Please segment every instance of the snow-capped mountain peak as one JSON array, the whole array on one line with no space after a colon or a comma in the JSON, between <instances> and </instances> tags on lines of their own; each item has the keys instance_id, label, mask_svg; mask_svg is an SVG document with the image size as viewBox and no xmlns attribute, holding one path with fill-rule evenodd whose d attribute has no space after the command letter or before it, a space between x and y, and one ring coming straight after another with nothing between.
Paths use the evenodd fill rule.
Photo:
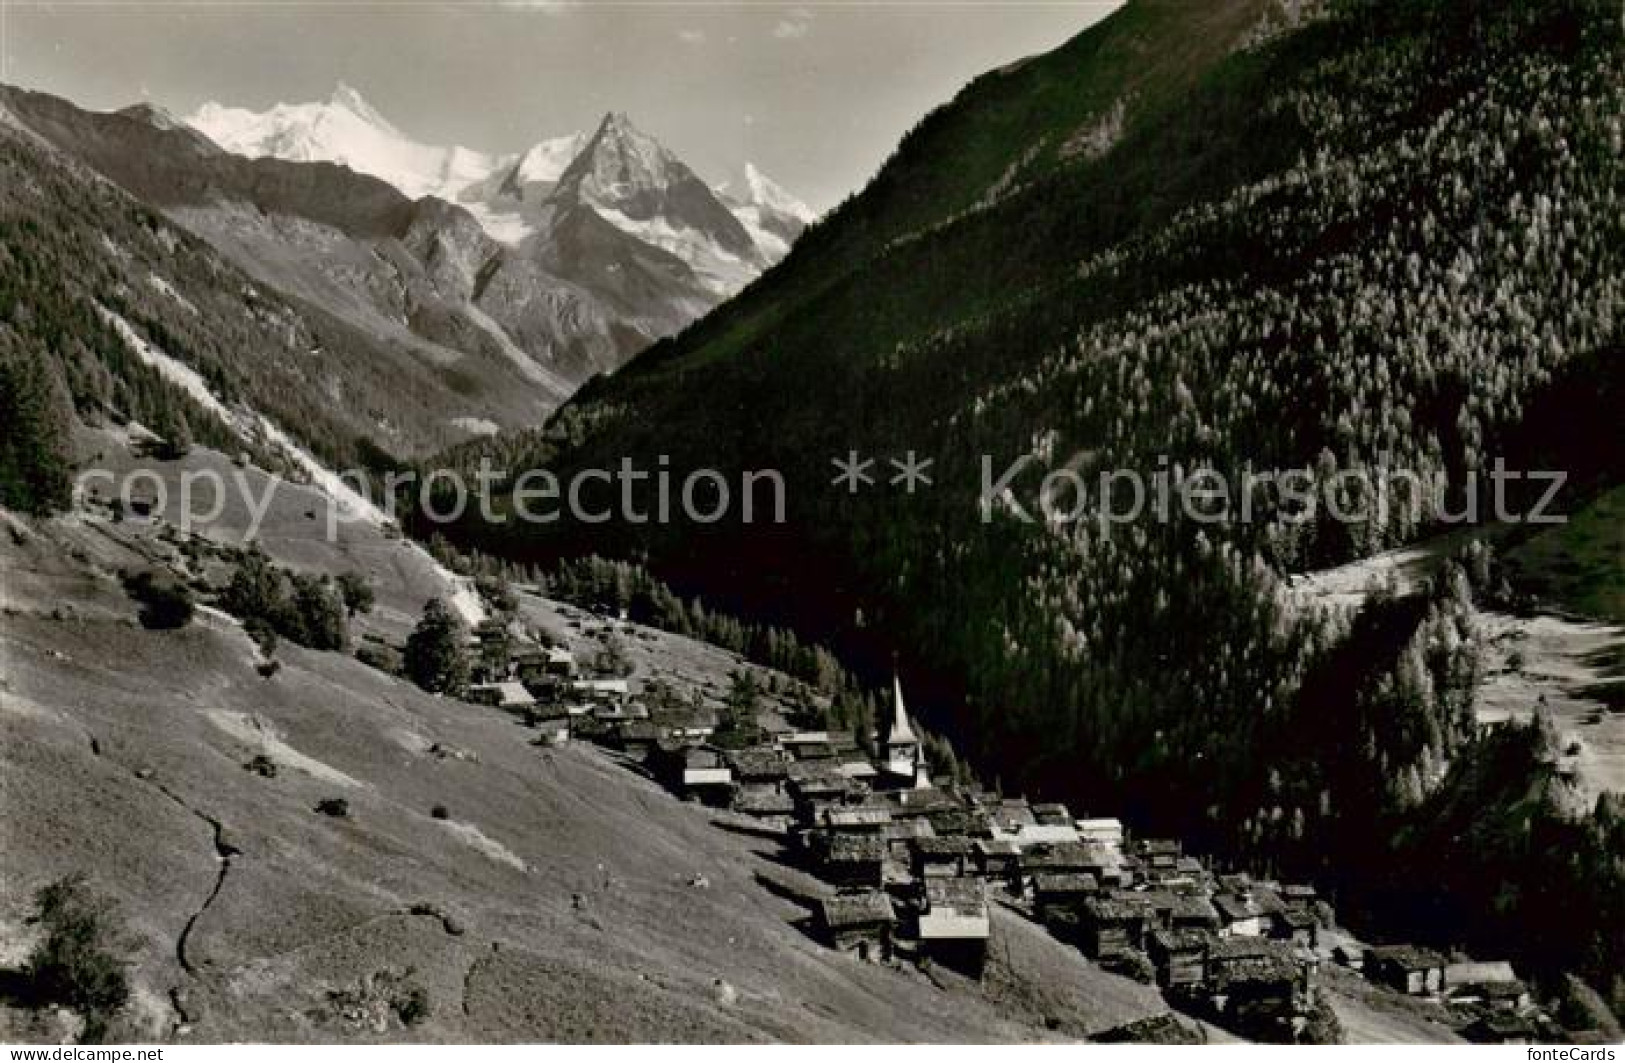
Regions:
<instances>
[{"instance_id":1,"label":"snow-capped mountain peak","mask_svg":"<svg viewBox=\"0 0 1625 1063\"><path fill-rule=\"evenodd\" d=\"M636 217L641 217L660 195L695 178L692 171L656 140L636 128L624 112L609 112L560 179L561 186L569 186L575 194L591 201L624 210Z\"/></svg>"},{"instance_id":2,"label":"snow-capped mountain peak","mask_svg":"<svg viewBox=\"0 0 1625 1063\"><path fill-rule=\"evenodd\" d=\"M736 199L723 197L654 137L639 129L625 112L609 111L593 131L545 139L517 154L493 154L462 147L423 145L391 122L355 88L340 81L325 102L280 103L262 112L207 102L185 121L229 153L299 162L327 161L382 179L413 199L431 195L462 206L499 242L516 246L550 227L556 214L585 207L632 237L677 256L692 268L706 288L720 296L733 293L782 255L813 214L802 203L749 164Z\"/></svg>"},{"instance_id":3,"label":"snow-capped mountain peak","mask_svg":"<svg viewBox=\"0 0 1625 1063\"><path fill-rule=\"evenodd\" d=\"M751 163L746 161L741 180L727 182L717 188L718 195L752 236L768 261L776 261L788 253L789 247L805 228L817 218L815 212L799 199L784 189Z\"/></svg>"},{"instance_id":4,"label":"snow-capped mountain peak","mask_svg":"<svg viewBox=\"0 0 1625 1063\"><path fill-rule=\"evenodd\" d=\"M346 110L356 117L386 133L401 136L400 132L354 88L341 80L337 82L328 102L330 108Z\"/></svg>"},{"instance_id":5,"label":"snow-capped mountain peak","mask_svg":"<svg viewBox=\"0 0 1625 1063\"><path fill-rule=\"evenodd\" d=\"M721 295L731 294L750 280L770 261L751 232L691 169L655 139L637 128L623 112L611 112L602 119L596 131L560 178L551 201L562 210L586 206L624 232L675 255L692 267L709 289Z\"/></svg>"},{"instance_id":6,"label":"snow-capped mountain peak","mask_svg":"<svg viewBox=\"0 0 1625 1063\"><path fill-rule=\"evenodd\" d=\"M227 151L251 157L271 157L292 161L326 161L341 164L391 183L412 199L431 194L453 200L462 189L486 176L506 159L467 149L429 146L415 141L395 127L354 88L340 81L326 102L279 103L263 113L207 102L186 121Z\"/></svg>"},{"instance_id":7,"label":"snow-capped mountain peak","mask_svg":"<svg viewBox=\"0 0 1625 1063\"><path fill-rule=\"evenodd\" d=\"M798 220L804 224L810 224L817 217L813 210L770 178L748 160L744 167L744 177L747 194L743 203L759 206Z\"/></svg>"},{"instance_id":8,"label":"snow-capped mountain peak","mask_svg":"<svg viewBox=\"0 0 1625 1063\"><path fill-rule=\"evenodd\" d=\"M541 141L522 153L513 165L507 181L512 189L528 198L527 190L543 185L549 193L565 171L591 139L587 134L579 132Z\"/></svg>"}]
</instances>

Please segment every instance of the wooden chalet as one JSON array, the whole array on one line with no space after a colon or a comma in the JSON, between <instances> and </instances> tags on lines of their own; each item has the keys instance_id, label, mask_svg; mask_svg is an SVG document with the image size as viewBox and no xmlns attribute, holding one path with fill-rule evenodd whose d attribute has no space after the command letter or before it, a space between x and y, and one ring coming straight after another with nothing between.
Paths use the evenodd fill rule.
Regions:
<instances>
[{"instance_id":1,"label":"wooden chalet","mask_svg":"<svg viewBox=\"0 0 1625 1063\"><path fill-rule=\"evenodd\" d=\"M1219 932L1221 936L1264 937L1272 932L1276 917L1284 908L1274 894L1259 887L1248 885L1238 892L1219 892L1212 897L1212 904L1219 916Z\"/></svg>"},{"instance_id":2,"label":"wooden chalet","mask_svg":"<svg viewBox=\"0 0 1625 1063\"><path fill-rule=\"evenodd\" d=\"M1156 968L1158 985L1165 989L1178 989L1200 985L1205 977L1207 952L1213 937L1209 932L1197 929L1158 929L1149 935L1146 944L1146 952Z\"/></svg>"},{"instance_id":3,"label":"wooden chalet","mask_svg":"<svg viewBox=\"0 0 1625 1063\"><path fill-rule=\"evenodd\" d=\"M1291 1042L1312 998L1312 977L1309 969L1296 961L1290 947L1278 942L1240 937L1213 939L1209 945L1203 988L1210 1006L1229 1028L1257 1041Z\"/></svg>"},{"instance_id":4,"label":"wooden chalet","mask_svg":"<svg viewBox=\"0 0 1625 1063\"><path fill-rule=\"evenodd\" d=\"M1428 996L1438 994L1443 987L1445 961L1443 957L1429 950L1407 945L1370 947L1365 954L1364 972L1367 978L1409 995Z\"/></svg>"},{"instance_id":5,"label":"wooden chalet","mask_svg":"<svg viewBox=\"0 0 1625 1063\"><path fill-rule=\"evenodd\" d=\"M725 807L731 804L734 777L719 751L708 747L662 743L654 753L654 768L669 787L683 797L695 799L714 806Z\"/></svg>"},{"instance_id":6,"label":"wooden chalet","mask_svg":"<svg viewBox=\"0 0 1625 1063\"><path fill-rule=\"evenodd\" d=\"M1532 1022L1519 1014L1502 1012L1480 1017L1461 1031L1465 1039L1476 1044L1500 1044L1523 1045L1536 1043L1540 1036Z\"/></svg>"},{"instance_id":7,"label":"wooden chalet","mask_svg":"<svg viewBox=\"0 0 1625 1063\"><path fill-rule=\"evenodd\" d=\"M1038 825L1051 826L1064 826L1074 833L1077 829L1075 821L1065 804L1052 803L1036 803L1031 806L1033 817Z\"/></svg>"},{"instance_id":8,"label":"wooden chalet","mask_svg":"<svg viewBox=\"0 0 1625 1063\"><path fill-rule=\"evenodd\" d=\"M854 892L844 892L820 899L818 925L825 940L831 947L869 962L883 962L891 957L896 919L891 900L883 891L866 890Z\"/></svg>"},{"instance_id":9,"label":"wooden chalet","mask_svg":"<svg viewBox=\"0 0 1625 1063\"><path fill-rule=\"evenodd\" d=\"M1023 848L1017 843L1020 853L1019 860L1023 892L1030 894L1033 882L1037 875L1094 874L1086 847L1076 842L1038 844Z\"/></svg>"},{"instance_id":10,"label":"wooden chalet","mask_svg":"<svg viewBox=\"0 0 1625 1063\"><path fill-rule=\"evenodd\" d=\"M872 834L815 832L809 836L809 845L818 865L821 876L838 886L880 888L883 884L884 865L887 853L886 843L883 837Z\"/></svg>"},{"instance_id":11,"label":"wooden chalet","mask_svg":"<svg viewBox=\"0 0 1625 1063\"><path fill-rule=\"evenodd\" d=\"M611 741L629 756L639 760L646 760L652 756L658 748L664 733L660 727L648 720L642 719L632 719L619 722L611 732Z\"/></svg>"},{"instance_id":12,"label":"wooden chalet","mask_svg":"<svg viewBox=\"0 0 1625 1063\"><path fill-rule=\"evenodd\" d=\"M1173 895L1173 902L1167 914L1165 922L1168 928L1174 930L1199 930L1216 932L1220 925L1220 917L1212 903L1204 896L1198 893L1179 893Z\"/></svg>"},{"instance_id":13,"label":"wooden chalet","mask_svg":"<svg viewBox=\"0 0 1625 1063\"><path fill-rule=\"evenodd\" d=\"M888 807L870 804L832 804L819 808L814 821L815 825L831 832L858 833L879 836L884 836L888 825L893 822L892 811Z\"/></svg>"},{"instance_id":14,"label":"wooden chalet","mask_svg":"<svg viewBox=\"0 0 1625 1063\"><path fill-rule=\"evenodd\" d=\"M1085 899L1097 895L1100 891L1100 884L1093 875L1086 873L1040 873L1034 876L1033 900L1035 915L1047 922L1052 914L1060 908L1074 913Z\"/></svg>"},{"instance_id":15,"label":"wooden chalet","mask_svg":"<svg viewBox=\"0 0 1625 1063\"><path fill-rule=\"evenodd\" d=\"M536 699L524 684L516 680L502 680L491 682L472 684L467 688L467 696L469 701L503 709L507 711L522 714L536 706Z\"/></svg>"},{"instance_id":16,"label":"wooden chalet","mask_svg":"<svg viewBox=\"0 0 1625 1063\"><path fill-rule=\"evenodd\" d=\"M1079 910L1078 930L1081 936L1080 943L1087 955L1098 960L1114 958L1141 948L1148 919L1147 907L1129 895L1113 894L1095 896L1085 900Z\"/></svg>"},{"instance_id":17,"label":"wooden chalet","mask_svg":"<svg viewBox=\"0 0 1625 1063\"><path fill-rule=\"evenodd\" d=\"M1125 835L1123 824L1117 818L1086 818L1076 820L1075 825L1081 840L1087 844L1101 846L1119 853L1122 851Z\"/></svg>"},{"instance_id":18,"label":"wooden chalet","mask_svg":"<svg viewBox=\"0 0 1625 1063\"><path fill-rule=\"evenodd\" d=\"M1001 882L1011 888L1019 888L1020 878L1020 851L1011 841L988 838L979 838L974 843L975 857L981 873L988 880Z\"/></svg>"},{"instance_id":19,"label":"wooden chalet","mask_svg":"<svg viewBox=\"0 0 1625 1063\"><path fill-rule=\"evenodd\" d=\"M1130 850L1139 860L1142 871L1148 881L1155 884L1176 877L1178 862L1182 854L1180 842L1172 839L1142 839L1134 843Z\"/></svg>"},{"instance_id":20,"label":"wooden chalet","mask_svg":"<svg viewBox=\"0 0 1625 1063\"><path fill-rule=\"evenodd\" d=\"M788 794L772 787L756 786L738 786L735 790L730 807L735 811L758 819L771 821L780 829L787 827L794 814L794 802Z\"/></svg>"},{"instance_id":21,"label":"wooden chalet","mask_svg":"<svg viewBox=\"0 0 1625 1063\"><path fill-rule=\"evenodd\" d=\"M973 874L975 869L973 844L970 839L956 836L944 837L931 836L911 839L912 870L915 877L921 879L940 877L957 878Z\"/></svg>"},{"instance_id":22,"label":"wooden chalet","mask_svg":"<svg viewBox=\"0 0 1625 1063\"><path fill-rule=\"evenodd\" d=\"M772 747L759 747L726 751L724 756L736 779L741 785L770 786L782 790L789 781L789 764L782 753Z\"/></svg>"}]
</instances>

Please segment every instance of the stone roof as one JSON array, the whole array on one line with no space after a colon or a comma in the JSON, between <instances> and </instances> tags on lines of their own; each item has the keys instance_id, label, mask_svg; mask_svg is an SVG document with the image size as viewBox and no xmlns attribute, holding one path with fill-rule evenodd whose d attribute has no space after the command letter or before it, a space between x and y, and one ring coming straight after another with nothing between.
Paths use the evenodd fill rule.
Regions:
<instances>
[{"instance_id":1,"label":"stone roof","mask_svg":"<svg viewBox=\"0 0 1625 1063\"><path fill-rule=\"evenodd\" d=\"M885 843L881 837L865 834L836 833L825 837L822 843L822 850L826 860L833 863L854 863L877 862L884 859L886 850Z\"/></svg>"},{"instance_id":2,"label":"stone roof","mask_svg":"<svg viewBox=\"0 0 1625 1063\"><path fill-rule=\"evenodd\" d=\"M1404 970L1413 971L1445 967L1445 959L1437 953L1411 945L1375 946L1369 950L1370 958L1380 964L1393 964Z\"/></svg>"},{"instance_id":3,"label":"stone roof","mask_svg":"<svg viewBox=\"0 0 1625 1063\"><path fill-rule=\"evenodd\" d=\"M974 848L967 838L953 836L946 837L923 837L915 839L913 843L916 852L923 856L957 857L970 855Z\"/></svg>"},{"instance_id":4,"label":"stone roof","mask_svg":"<svg viewBox=\"0 0 1625 1063\"><path fill-rule=\"evenodd\" d=\"M741 779L778 779L787 778L789 771L789 765L777 751L769 748L749 748L727 752L726 757L729 764Z\"/></svg>"},{"instance_id":5,"label":"stone roof","mask_svg":"<svg viewBox=\"0 0 1625 1063\"><path fill-rule=\"evenodd\" d=\"M1034 876L1035 890L1040 894L1095 893L1099 888L1098 882L1093 875L1086 873L1072 873L1054 874L1042 873Z\"/></svg>"},{"instance_id":6,"label":"stone roof","mask_svg":"<svg viewBox=\"0 0 1625 1063\"><path fill-rule=\"evenodd\" d=\"M859 893L845 893L823 898L820 903L824 925L835 930L894 923L896 917L890 900L882 891L868 891Z\"/></svg>"},{"instance_id":7,"label":"stone roof","mask_svg":"<svg viewBox=\"0 0 1625 1063\"><path fill-rule=\"evenodd\" d=\"M1208 932L1198 929L1159 930L1151 935L1152 943L1165 952L1205 952L1214 939Z\"/></svg>"}]
</instances>

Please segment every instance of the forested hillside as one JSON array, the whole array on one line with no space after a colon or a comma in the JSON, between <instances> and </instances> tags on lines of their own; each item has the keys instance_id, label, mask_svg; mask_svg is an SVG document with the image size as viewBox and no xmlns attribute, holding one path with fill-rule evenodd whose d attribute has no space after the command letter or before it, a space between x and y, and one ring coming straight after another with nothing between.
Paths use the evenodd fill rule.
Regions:
<instances>
[{"instance_id":1,"label":"forested hillside","mask_svg":"<svg viewBox=\"0 0 1625 1063\"><path fill-rule=\"evenodd\" d=\"M1404 504L1357 523L1306 518L1276 497L1256 500L1251 522L1198 523L1180 514L1115 526L1026 522L1044 468L1182 472L1304 468L1312 485L1353 505L1347 475L1397 467L1444 479L1459 510L1467 478L1495 461L1571 461L1596 438L1566 434L1564 421L1604 428L1618 418L1599 402L1621 373L1625 84L1617 6L1597 0L1347 0L1326 4L1130 2L1128 7L1056 52L982 78L911 134L869 189L810 231L788 260L723 309L580 394L543 432L466 449L506 467L615 468L626 455L642 468L780 469L791 486L787 526L461 527L462 541L522 560L605 550L644 556L658 576L713 603L817 632L875 671L901 653L938 725L984 773L1264 862L1325 865L1326 840L1379 877L1393 873L1421 808L1483 778L1467 694L1475 678L1475 555L1441 573L1423 598L1376 602L1356 617L1304 608L1286 592L1287 575L1417 539L1433 522ZM1591 848L1544 888L1463 895L1453 941L1505 939L1551 889L1619 889L1618 828L1600 807ZM1595 905L1561 923L1577 950L1527 949L1547 970L1567 962L1625 996L1618 906ZM931 491L847 493L830 486L830 458L852 450L883 457L913 450L935 459ZM990 514L978 506L985 455L999 471L1026 455L1037 465ZM1590 464L1581 488L1619 483L1621 468ZM1524 835L1526 869L1560 851ZM1466 868L1483 852L1460 834L1434 841L1460 847Z\"/></svg>"}]
</instances>

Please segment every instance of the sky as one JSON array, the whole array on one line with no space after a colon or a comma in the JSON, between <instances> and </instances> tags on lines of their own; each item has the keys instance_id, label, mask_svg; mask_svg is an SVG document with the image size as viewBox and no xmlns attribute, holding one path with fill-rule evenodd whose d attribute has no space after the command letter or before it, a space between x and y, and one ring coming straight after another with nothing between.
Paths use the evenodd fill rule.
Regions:
<instances>
[{"instance_id":1,"label":"sky","mask_svg":"<svg viewBox=\"0 0 1625 1063\"><path fill-rule=\"evenodd\" d=\"M421 142L516 152L543 138L595 127L605 111L620 110L713 182L728 179L750 161L817 209L826 209L866 182L907 129L979 73L1056 46L1118 7L1118 0L833 0L799 3L669 0L485 0L455 3L432 0L175 0L143 2L0 0L0 81L53 93L98 111L147 100L184 117L208 100L259 110L278 103L326 99L340 80L354 87L397 127Z\"/></svg>"}]
</instances>

